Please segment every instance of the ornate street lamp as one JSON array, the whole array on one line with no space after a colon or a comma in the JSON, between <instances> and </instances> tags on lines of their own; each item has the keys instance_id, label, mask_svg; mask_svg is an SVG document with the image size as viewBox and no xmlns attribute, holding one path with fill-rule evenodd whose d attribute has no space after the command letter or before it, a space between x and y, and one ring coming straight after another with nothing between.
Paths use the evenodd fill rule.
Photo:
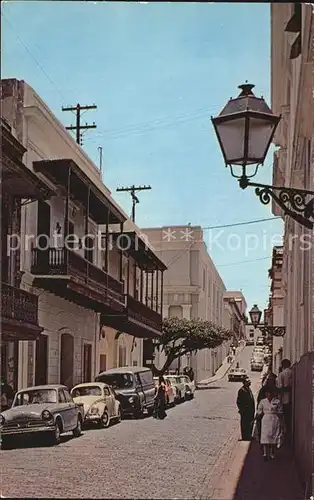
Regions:
<instances>
[{"instance_id":1,"label":"ornate street lamp","mask_svg":"<svg viewBox=\"0 0 314 500\"><path fill-rule=\"evenodd\" d=\"M246 83L238 87L242 90L236 99L230 99L219 115L215 118L211 118L226 165L230 167L231 175L239 180L240 187L244 189L250 186L255 187L255 193L263 204L269 204L272 198L280 206L284 213L288 215L302 225L310 229L314 227L314 192L305 190L254 183L249 180L257 174L258 169L264 162L281 116L274 115L263 98L256 97L253 92L254 85ZM252 165L256 165L253 173L249 174L248 170Z\"/></svg>"},{"instance_id":2,"label":"ornate street lamp","mask_svg":"<svg viewBox=\"0 0 314 500\"><path fill-rule=\"evenodd\" d=\"M251 320L251 322L254 327L255 328L259 328L263 335L267 336L278 337L282 337L284 336L286 332L286 328L283 326L273 326L269 325L265 320L263 324L260 324L261 316L262 316L262 312L258 307L255 303L249 313Z\"/></svg>"},{"instance_id":3,"label":"ornate street lamp","mask_svg":"<svg viewBox=\"0 0 314 500\"><path fill-rule=\"evenodd\" d=\"M256 329L260 322L262 314L262 312L255 303L254 305L250 311L249 310L250 319L251 317L251 322L253 325Z\"/></svg>"}]
</instances>

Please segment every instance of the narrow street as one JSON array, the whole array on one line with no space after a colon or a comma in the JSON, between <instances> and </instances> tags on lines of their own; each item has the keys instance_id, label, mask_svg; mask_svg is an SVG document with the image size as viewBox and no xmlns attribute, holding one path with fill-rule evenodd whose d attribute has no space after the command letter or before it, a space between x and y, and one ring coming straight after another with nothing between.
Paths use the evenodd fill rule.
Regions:
<instances>
[{"instance_id":1,"label":"narrow street","mask_svg":"<svg viewBox=\"0 0 314 500\"><path fill-rule=\"evenodd\" d=\"M169 410L167 418L163 421L157 421L152 418L141 420L126 420L106 430L93 429L85 431L78 440L66 435L58 447L46 447L20 448L2 452L1 477L1 493L5 497L132 498L199 498L204 495L204 490L223 449L232 435L239 432L238 414L235 404L236 394L241 383L229 383L226 378L211 385L209 389L197 391L195 399ZM247 369L252 348L247 346L240 355L240 365ZM261 373L250 374L253 391L257 386Z\"/></svg>"}]
</instances>

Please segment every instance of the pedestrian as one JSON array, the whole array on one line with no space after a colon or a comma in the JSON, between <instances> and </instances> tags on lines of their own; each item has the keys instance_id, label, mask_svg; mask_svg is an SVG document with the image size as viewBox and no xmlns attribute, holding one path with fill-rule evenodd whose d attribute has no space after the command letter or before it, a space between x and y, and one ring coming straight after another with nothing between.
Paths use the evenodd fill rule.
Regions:
<instances>
[{"instance_id":1,"label":"pedestrian","mask_svg":"<svg viewBox=\"0 0 314 500\"><path fill-rule=\"evenodd\" d=\"M243 441L250 441L252 437L252 433L254 420L255 410L255 403L253 394L250 388L251 383L248 377L243 380L243 386L239 389L236 402L240 415L241 437Z\"/></svg>"},{"instance_id":2,"label":"pedestrian","mask_svg":"<svg viewBox=\"0 0 314 500\"><path fill-rule=\"evenodd\" d=\"M281 435L282 431L281 427L280 418L282 414L282 406L277 396L273 386L265 386L265 393L266 397L259 402L257 410L256 419L261 419L261 435L260 442L263 447L263 454L264 460L273 459L275 458L275 449L281 445Z\"/></svg>"},{"instance_id":3,"label":"pedestrian","mask_svg":"<svg viewBox=\"0 0 314 500\"><path fill-rule=\"evenodd\" d=\"M262 379L262 385L267 385L272 382L275 384L277 377L275 373L273 373L271 365L269 365L266 372L263 376Z\"/></svg>"},{"instance_id":4,"label":"pedestrian","mask_svg":"<svg viewBox=\"0 0 314 500\"><path fill-rule=\"evenodd\" d=\"M291 363L289 359L284 359L281 364L282 370L277 377L276 384L279 391L280 399L282 405L285 430L285 439L288 444L292 443L291 442L292 422L292 376Z\"/></svg>"},{"instance_id":5,"label":"pedestrian","mask_svg":"<svg viewBox=\"0 0 314 500\"><path fill-rule=\"evenodd\" d=\"M11 407L14 397L14 393L13 389L4 376L1 376L1 411L4 411Z\"/></svg>"},{"instance_id":6,"label":"pedestrian","mask_svg":"<svg viewBox=\"0 0 314 500\"><path fill-rule=\"evenodd\" d=\"M274 392L276 392L276 375L274 380L274 378L270 376L268 383L262 385L262 386L259 391L257 398L257 406L259 405L260 401L266 398L266 392L267 388L271 387ZM263 416L258 416L256 420L256 423L258 438L259 443L261 439L261 417Z\"/></svg>"},{"instance_id":7,"label":"pedestrian","mask_svg":"<svg viewBox=\"0 0 314 500\"><path fill-rule=\"evenodd\" d=\"M188 372L188 375L192 383L194 380L195 376L194 371L192 367L191 366Z\"/></svg>"},{"instance_id":8,"label":"pedestrian","mask_svg":"<svg viewBox=\"0 0 314 500\"><path fill-rule=\"evenodd\" d=\"M154 400L154 405L153 416L154 418L163 420L167 415L165 411L166 403L166 385L165 380L163 376L159 376L159 379L158 384L156 388L156 392Z\"/></svg>"}]
</instances>

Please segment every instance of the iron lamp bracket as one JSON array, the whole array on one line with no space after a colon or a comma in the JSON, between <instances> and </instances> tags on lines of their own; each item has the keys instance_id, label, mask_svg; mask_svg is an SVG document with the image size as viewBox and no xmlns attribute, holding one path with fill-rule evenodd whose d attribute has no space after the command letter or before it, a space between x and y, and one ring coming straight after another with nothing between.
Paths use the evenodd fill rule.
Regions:
<instances>
[{"instance_id":1,"label":"iron lamp bracket","mask_svg":"<svg viewBox=\"0 0 314 500\"><path fill-rule=\"evenodd\" d=\"M261 331L263 335L266 335L274 337L282 337L285 335L286 331L286 327L282 326L258 326L259 330Z\"/></svg>"},{"instance_id":2,"label":"iron lamp bracket","mask_svg":"<svg viewBox=\"0 0 314 500\"><path fill-rule=\"evenodd\" d=\"M245 175L239 178L239 184L242 189L244 189L249 186L255 187L255 192L261 202L265 205L269 204L273 199L278 204L283 211L285 215L287 215L303 226L311 230L314 226L314 192L300 189L267 185L251 182L248 177Z\"/></svg>"}]
</instances>

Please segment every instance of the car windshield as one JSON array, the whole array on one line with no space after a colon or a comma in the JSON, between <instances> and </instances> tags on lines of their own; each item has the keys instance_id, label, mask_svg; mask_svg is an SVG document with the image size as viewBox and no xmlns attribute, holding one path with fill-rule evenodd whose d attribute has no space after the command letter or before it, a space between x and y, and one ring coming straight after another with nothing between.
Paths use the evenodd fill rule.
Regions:
<instances>
[{"instance_id":1,"label":"car windshield","mask_svg":"<svg viewBox=\"0 0 314 500\"><path fill-rule=\"evenodd\" d=\"M57 391L54 389L33 389L35 390L23 391L18 392L15 398L13 406L21 406L33 404L37 404L56 403L57 401Z\"/></svg>"},{"instance_id":2,"label":"car windshield","mask_svg":"<svg viewBox=\"0 0 314 500\"><path fill-rule=\"evenodd\" d=\"M168 377L168 379L170 383L170 384L175 385L177 382L175 378L173 377Z\"/></svg>"},{"instance_id":3,"label":"car windshield","mask_svg":"<svg viewBox=\"0 0 314 500\"><path fill-rule=\"evenodd\" d=\"M116 373L112 374L102 374L99 378L103 382L111 386L115 389L119 389L132 388L134 385L134 378L132 374L128 373Z\"/></svg>"},{"instance_id":4,"label":"car windshield","mask_svg":"<svg viewBox=\"0 0 314 500\"><path fill-rule=\"evenodd\" d=\"M102 391L100 387L98 386L84 386L80 387L77 387L73 389L72 394L73 397L92 396L102 396Z\"/></svg>"}]
</instances>

